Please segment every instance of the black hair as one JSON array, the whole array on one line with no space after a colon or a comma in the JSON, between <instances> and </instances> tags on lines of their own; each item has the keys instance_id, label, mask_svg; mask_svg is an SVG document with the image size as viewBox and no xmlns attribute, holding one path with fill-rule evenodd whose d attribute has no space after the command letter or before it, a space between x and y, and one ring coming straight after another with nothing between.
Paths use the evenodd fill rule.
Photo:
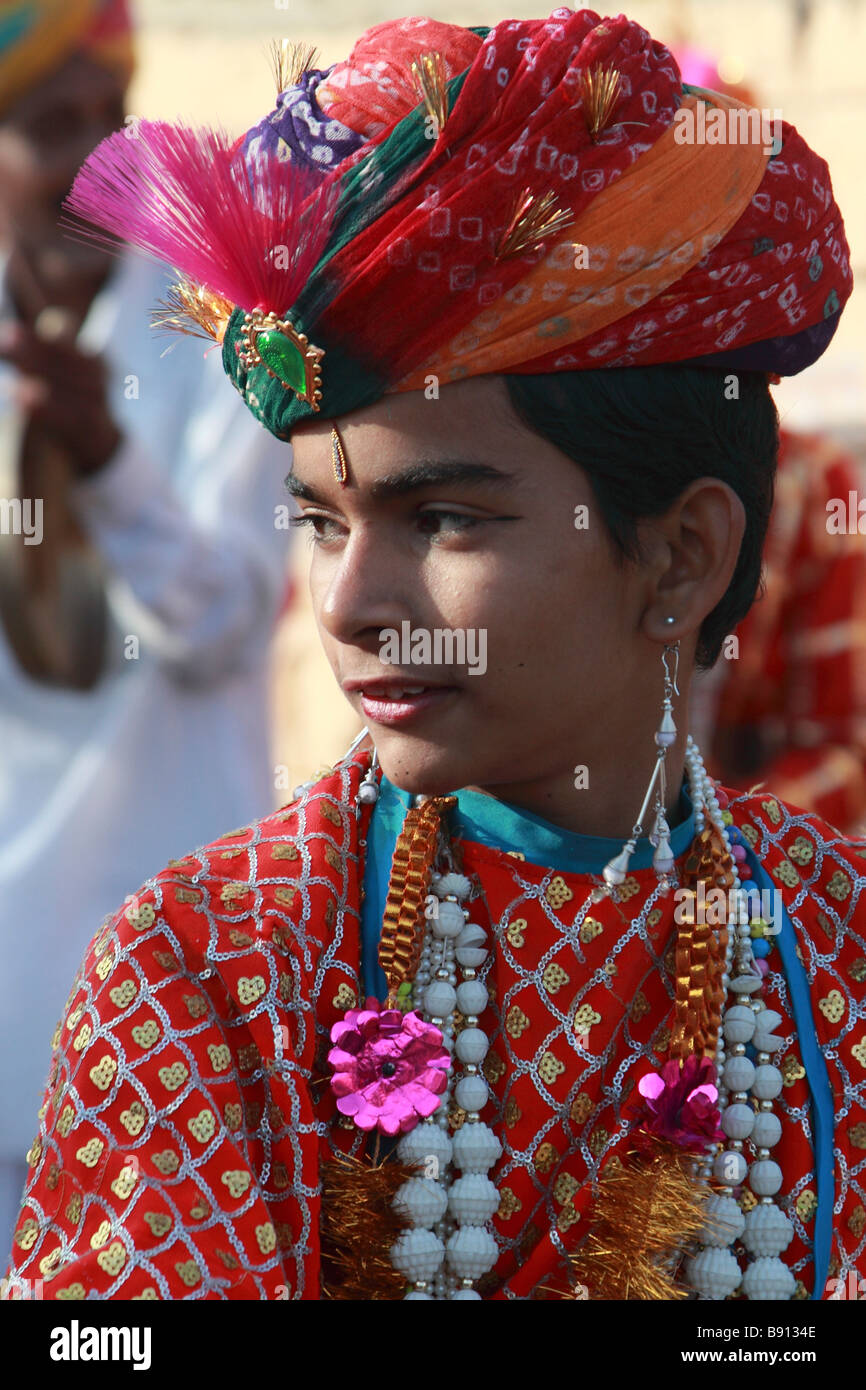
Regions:
<instances>
[{"instance_id":1,"label":"black hair","mask_svg":"<svg viewBox=\"0 0 866 1390\"><path fill-rule=\"evenodd\" d=\"M744 503L746 524L737 565L726 593L701 625L696 655L697 666L707 668L715 664L724 640L747 613L759 591L763 547L773 501L773 487L778 448L778 416L766 373L668 365L603 369L530 375L504 375L512 408L524 424L556 446L585 470L617 555L623 560L639 560L638 521L664 512L695 478L712 475L728 483Z\"/></svg>"}]
</instances>

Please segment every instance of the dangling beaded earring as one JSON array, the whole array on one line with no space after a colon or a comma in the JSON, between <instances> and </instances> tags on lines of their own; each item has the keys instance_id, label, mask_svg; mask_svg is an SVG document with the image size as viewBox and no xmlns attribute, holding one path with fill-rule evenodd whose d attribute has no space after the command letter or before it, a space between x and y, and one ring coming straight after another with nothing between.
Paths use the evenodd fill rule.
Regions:
<instances>
[{"instance_id":1,"label":"dangling beaded earring","mask_svg":"<svg viewBox=\"0 0 866 1390\"><path fill-rule=\"evenodd\" d=\"M603 871L605 888L596 890L596 899L610 894L624 882L627 877L630 859L636 848L638 837L644 833L643 824L655 790L655 799L653 828L648 838L654 847L653 864L662 892L667 893L672 885L671 873L676 865L670 843L670 832L665 813L666 785L665 764L668 748L676 741L677 731L672 712L672 696L680 694L677 684L679 653L679 640L671 644L666 644L661 657L664 673L664 691L661 723L654 736L657 750L656 761L644 799L630 837L619 854L606 865ZM665 618L666 623L674 622L675 618ZM673 673L668 664L673 659Z\"/></svg>"},{"instance_id":2,"label":"dangling beaded earring","mask_svg":"<svg viewBox=\"0 0 866 1390\"><path fill-rule=\"evenodd\" d=\"M376 776L378 765L378 753L374 744L372 758L370 766L359 786L357 794L357 800L359 804L373 804L378 800L379 788ZM365 727L354 741L345 756L349 757L369 733L369 730Z\"/></svg>"}]
</instances>

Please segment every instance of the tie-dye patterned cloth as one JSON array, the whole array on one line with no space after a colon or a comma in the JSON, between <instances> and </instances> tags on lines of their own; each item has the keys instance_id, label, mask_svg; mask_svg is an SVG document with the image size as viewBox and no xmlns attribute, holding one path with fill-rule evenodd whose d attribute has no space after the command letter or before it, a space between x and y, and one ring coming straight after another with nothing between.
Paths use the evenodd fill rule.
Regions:
<instances>
[{"instance_id":1,"label":"tie-dye patterned cloth","mask_svg":"<svg viewBox=\"0 0 866 1390\"><path fill-rule=\"evenodd\" d=\"M391 394L488 373L533 373L690 361L790 375L813 362L828 345L852 286L848 247L826 164L784 120L767 127L734 98L684 86L673 55L635 22L562 8L539 20L505 20L490 29L465 29L417 16L388 22L364 34L345 63L308 71L228 154L200 132L202 159L189 174L189 137L173 126L141 126L135 143L113 137L96 151L77 178L70 206L80 215L160 254L221 298L212 335L222 343L225 368L257 418L281 438L316 409L333 418ZM287 367L272 374L243 344L253 311L273 314L321 351L321 399ZM502 241L528 194L571 219L514 247ZM411 63L423 54L438 54L448 103L443 125L419 98ZM600 110L588 88L608 80L612 87L609 109ZM195 209L196 245L180 209ZM262 277L280 253L284 276ZM266 213L276 207L280 225L271 229ZM143 216L139 188L149 192Z\"/></svg>"}]
</instances>

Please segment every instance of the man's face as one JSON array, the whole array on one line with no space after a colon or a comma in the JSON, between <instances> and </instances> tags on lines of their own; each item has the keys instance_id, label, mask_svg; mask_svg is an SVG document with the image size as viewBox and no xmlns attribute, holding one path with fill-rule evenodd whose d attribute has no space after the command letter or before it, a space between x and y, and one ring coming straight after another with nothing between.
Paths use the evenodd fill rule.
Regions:
<instances>
[{"instance_id":1,"label":"man's face","mask_svg":"<svg viewBox=\"0 0 866 1390\"><path fill-rule=\"evenodd\" d=\"M512 412L502 379L484 376L445 387L436 401L416 392L393 395L338 422L348 462L348 487L339 485L332 466L331 420L305 422L293 432L293 486L312 534L311 592L327 659L354 709L373 735L386 776L408 791L438 793L462 786L512 786L560 775L578 763L590 764L608 737L615 710L637 678L641 594L630 567L618 565L583 471L561 452L522 425ZM436 653L435 630L463 634L466 649L449 652L444 637ZM406 649L385 646L382 633L391 628L402 637L407 623L412 637ZM576 508L588 508L588 525L576 527Z\"/></svg>"},{"instance_id":2,"label":"man's face","mask_svg":"<svg viewBox=\"0 0 866 1390\"><path fill-rule=\"evenodd\" d=\"M75 55L36 88L25 94L0 120L0 233L5 244L21 246L36 271L49 280L64 270L85 272L104 259L104 252L72 240L58 225L64 200L82 163L100 140L123 125L125 89L121 79L82 55Z\"/></svg>"}]
</instances>

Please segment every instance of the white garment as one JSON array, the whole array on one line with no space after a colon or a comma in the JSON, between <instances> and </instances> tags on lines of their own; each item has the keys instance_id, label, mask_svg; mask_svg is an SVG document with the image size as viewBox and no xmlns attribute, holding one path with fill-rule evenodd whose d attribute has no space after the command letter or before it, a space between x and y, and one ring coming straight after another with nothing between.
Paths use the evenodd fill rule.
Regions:
<instances>
[{"instance_id":1,"label":"white garment","mask_svg":"<svg viewBox=\"0 0 866 1390\"><path fill-rule=\"evenodd\" d=\"M165 356L168 339L149 330L150 311L165 291L166 272L146 261L126 255L93 306L78 341L107 355L111 410L125 440L104 470L76 486L75 507L94 545L111 568L108 668L96 687L87 693L48 687L22 674L0 632L0 1177L21 1161L38 1127L37 1114L50 1062L50 1040L87 944L106 916L166 862L273 808L277 799L270 769L266 687L268 648L286 581L287 533L274 524L292 454L253 419L223 373L219 350L185 337ZM126 659L127 634L140 638L139 659Z\"/></svg>"}]
</instances>

